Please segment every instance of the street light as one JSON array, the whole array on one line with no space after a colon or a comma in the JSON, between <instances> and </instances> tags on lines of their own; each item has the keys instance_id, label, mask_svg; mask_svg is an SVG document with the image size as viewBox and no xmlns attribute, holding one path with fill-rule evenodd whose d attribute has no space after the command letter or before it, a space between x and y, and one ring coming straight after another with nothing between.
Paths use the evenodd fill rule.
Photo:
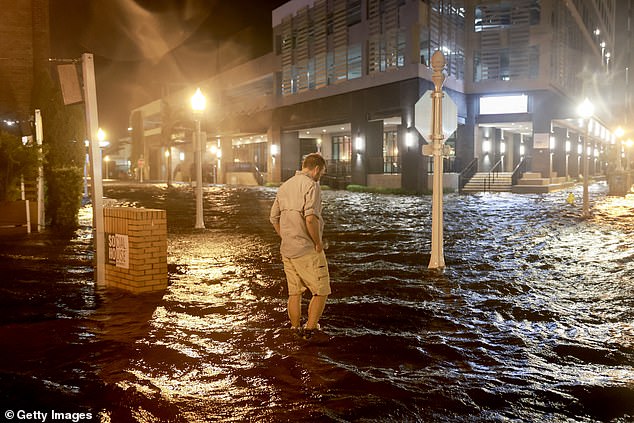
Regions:
<instances>
[{"instance_id":1,"label":"street light","mask_svg":"<svg viewBox=\"0 0 634 423\"><path fill-rule=\"evenodd\" d=\"M201 125L201 118L206 106L206 98L198 87L191 99L191 103L195 121L196 121L196 134L194 144L194 149L196 173L196 214L195 229L204 229L202 192L202 150L204 147L202 140Z\"/></svg>"},{"instance_id":2,"label":"street light","mask_svg":"<svg viewBox=\"0 0 634 423\"><path fill-rule=\"evenodd\" d=\"M106 161L105 165L106 169L105 175L106 173L105 179L108 179L108 169L107 167L109 158L106 156L104 159L104 149L109 146L109 141L106 140L106 135L105 130L104 132L102 128L98 128L97 135L101 156L102 160ZM102 179L103 177L103 168L102 170Z\"/></svg>"},{"instance_id":3,"label":"street light","mask_svg":"<svg viewBox=\"0 0 634 423\"><path fill-rule=\"evenodd\" d=\"M588 98L585 98L583 102L578 107L577 112L585 121L586 128L584 140L584 145L582 153L583 167L583 217L588 217L589 215L588 183L589 174L588 155L588 147L589 127L590 119L594 113L594 107Z\"/></svg>"}]
</instances>

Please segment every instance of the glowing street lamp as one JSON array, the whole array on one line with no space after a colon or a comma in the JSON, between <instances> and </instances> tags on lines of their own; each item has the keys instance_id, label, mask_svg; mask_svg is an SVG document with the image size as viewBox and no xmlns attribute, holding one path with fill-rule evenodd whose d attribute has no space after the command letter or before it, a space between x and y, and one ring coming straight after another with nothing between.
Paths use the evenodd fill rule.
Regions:
<instances>
[{"instance_id":1,"label":"glowing street lamp","mask_svg":"<svg viewBox=\"0 0 634 423\"><path fill-rule=\"evenodd\" d=\"M106 139L106 135L105 130L104 132L102 128L98 128L97 137L99 142L99 146L102 148L107 147L109 144L108 140L107 142Z\"/></svg>"},{"instance_id":2,"label":"glowing street lamp","mask_svg":"<svg viewBox=\"0 0 634 423\"><path fill-rule=\"evenodd\" d=\"M196 173L196 214L195 229L203 229L205 228L203 216L202 181L202 150L204 147L202 140L201 125L201 118L206 106L206 98L198 87L191 99L191 104L196 124L196 133L194 145L194 149Z\"/></svg>"},{"instance_id":3,"label":"glowing street lamp","mask_svg":"<svg viewBox=\"0 0 634 423\"><path fill-rule=\"evenodd\" d=\"M105 131L101 128L98 128L97 135L102 161L103 159L105 162L104 166L106 167L105 172L105 179L108 179L108 170L107 166L108 166L109 157L107 155L104 159L103 151L104 153L103 149L109 146L109 141L106 140L106 135ZM102 171L103 173L103 168Z\"/></svg>"},{"instance_id":4,"label":"glowing street lamp","mask_svg":"<svg viewBox=\"0 0 634 423\"><path fill-rule=\"evenodd\" d=\"M594 113L594 107L588 98L585 98L583 102L578 107L577 112L585 121L586 128L584 140L584 145L582 153L583 167L583 217L589 217L588 181L589 176L588 151L588 143L590 119Z\"/></svg>"}]
</instances>

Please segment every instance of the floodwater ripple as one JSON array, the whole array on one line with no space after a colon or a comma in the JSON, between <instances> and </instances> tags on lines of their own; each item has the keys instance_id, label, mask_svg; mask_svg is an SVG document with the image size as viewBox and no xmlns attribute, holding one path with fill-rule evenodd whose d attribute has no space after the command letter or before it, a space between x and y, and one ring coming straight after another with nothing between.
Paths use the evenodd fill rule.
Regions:
<instances>
[{"instance_id":1,"label":"floodwater ripple","mask_svg":"<svg viewBox=\"0 0 634 423\"><path fill-rule=\"evenodd\" d=\"M0 334L15 337L26 328L33 335L45 327L61 339L48 338L48 355L53 354L53 370L36 364L43 354L15 346L3 354L22 354L17 366L30 372L0 367L0 374L26 388L37 384L36 398L45 398L52 389L63 405L75 404L99 414L100 421L193 421L472 422L477 421L634 422L634 197L607 197L605 184L591 185L592 218L580 219L580 205L568 205L563 192L537 195L485 194L444 196L445 272L428 271L431 198L324 191L324 214L333 292L321 322L328 339L308 343L295 341L288 332L284 274L278 254L279 241L267 219L276 189L215 186L204 188L205 230L194 230L194 201L189 187L108 186L105 193L119 204L167 209L169 288L160 295L130 297L123 293L96 289L86 280L87 243L81 234L51 264L56 270L50 280L61 298L35 328L30 307L14 307L0 327ZM38 260L25 252L0 250L3 259L17 263L28 272L37 273ZM25 304L24 280L2 282L15 302ZM39 385L27 377L47 379L49 384Z\"/></svg>"}]
</instances>

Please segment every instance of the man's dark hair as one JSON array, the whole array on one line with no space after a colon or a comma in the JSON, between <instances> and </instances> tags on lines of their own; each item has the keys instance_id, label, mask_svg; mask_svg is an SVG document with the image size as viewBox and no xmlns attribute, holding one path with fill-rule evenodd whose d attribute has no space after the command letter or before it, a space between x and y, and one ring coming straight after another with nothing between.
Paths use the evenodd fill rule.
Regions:
<instances>
[{"instance_id":1,"label":"man's dark hair","mask_svg":"<svg viewBox=\"0 0 634 423\"><path fill-rule=\"evenodd\" d=\"M326 163L323 157L318 153L312 153L305 156L301 167L311 170L318 166L320 169L326 169Z\"/></svg>"}]
</instances>

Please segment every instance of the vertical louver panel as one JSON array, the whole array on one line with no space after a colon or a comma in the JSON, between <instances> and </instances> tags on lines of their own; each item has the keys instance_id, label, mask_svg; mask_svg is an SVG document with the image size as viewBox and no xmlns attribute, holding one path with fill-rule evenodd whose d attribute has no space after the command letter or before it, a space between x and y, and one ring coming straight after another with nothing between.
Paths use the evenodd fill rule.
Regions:
<instances>
[{"instance_id":1,"label":"vertical louver panel","mask_svg":"<svg viewBox=\"0 0 634 423\"><path fill-rule=\"evenodd\" d=\"M347 32L347 26L346 3L343 1L337 1L334 3L333 20L333 37L332 37L334 52L334 74L335 82L341 82L347 78L347 45L348 41Z\"/></svg>"},{"instance_id":2,"label":"vertical louver panel","mask_svg":"<svg viewBox=\"0 0 634 423\"><path fill-rule=\"evenodd\" d=\"M294 55L294 59L297 78L297 91L302 92L308 90L308 42L309 20L308 7L302 7L297 13L294 20L295 44Z\"/></svg>"},{"instance_id":3,"label":"vertical louver panel","mask_svg":"<svg viewBox=\"0 0 634 423\"><path fill-rule=\"evenodd\" d=\"M404 64L405 45L404 44L405 36L404 31L400 29L399 14L399 0L368 0L368 21L369 35L367 48L368 62L368 73L374 73L396 68Z\"/></svg>"},{"instance_id":4,"label":"vertical louver panel","mask_svg":"<svg viewBox=\"0 0 634 423\"><path fill-rule=\"evenodd\" d=\"M380 13L379 6L380 0L368 0L368 30L369 34L367 51L368 59L368 73L370 74L375 73L380 71L381 57L381 36Z\"/></svg>"},{"instance_id":5,"label":"vertical louver panel","mask_svg":"<svg viewBox=\"0 0 634 423\"><path fill-rule=\"evenodd\" d=\"M477 49L480 58L477 80L503 80L526 79L536 76L534 71L535 67L530 60L536 60L533 47L530 43L531 17L531 6L534 0L516 0L511 3L490 2L478 6L478 20L476 24L476 31L479 35L479 45Z\"/></svg>"},{"instance_id":6,"label":"vertical louver panel","mask_svg":"<svg viewBox=\"0 0 634 423\"><path fill-rule=\"evenodd\" d=\"M313 35L314 39L312 52L313 51L315 62L315 88L319 89L327 85L327 18L326 0L318 0L313 7Z\"/></svg>"},{"instance_id":7,"label":"vertical louver panel","mask_svg":"<svg viewBox=\"0 0 634 423\"><path fill-rule=\"evenodd\" d=\"M292 78L293 56L292 25L292 17L288 16L281 21L281 36L282 40L281 49L282 72L281 91L284 96L292 94Z\"/></svg>"}]
</instances>

